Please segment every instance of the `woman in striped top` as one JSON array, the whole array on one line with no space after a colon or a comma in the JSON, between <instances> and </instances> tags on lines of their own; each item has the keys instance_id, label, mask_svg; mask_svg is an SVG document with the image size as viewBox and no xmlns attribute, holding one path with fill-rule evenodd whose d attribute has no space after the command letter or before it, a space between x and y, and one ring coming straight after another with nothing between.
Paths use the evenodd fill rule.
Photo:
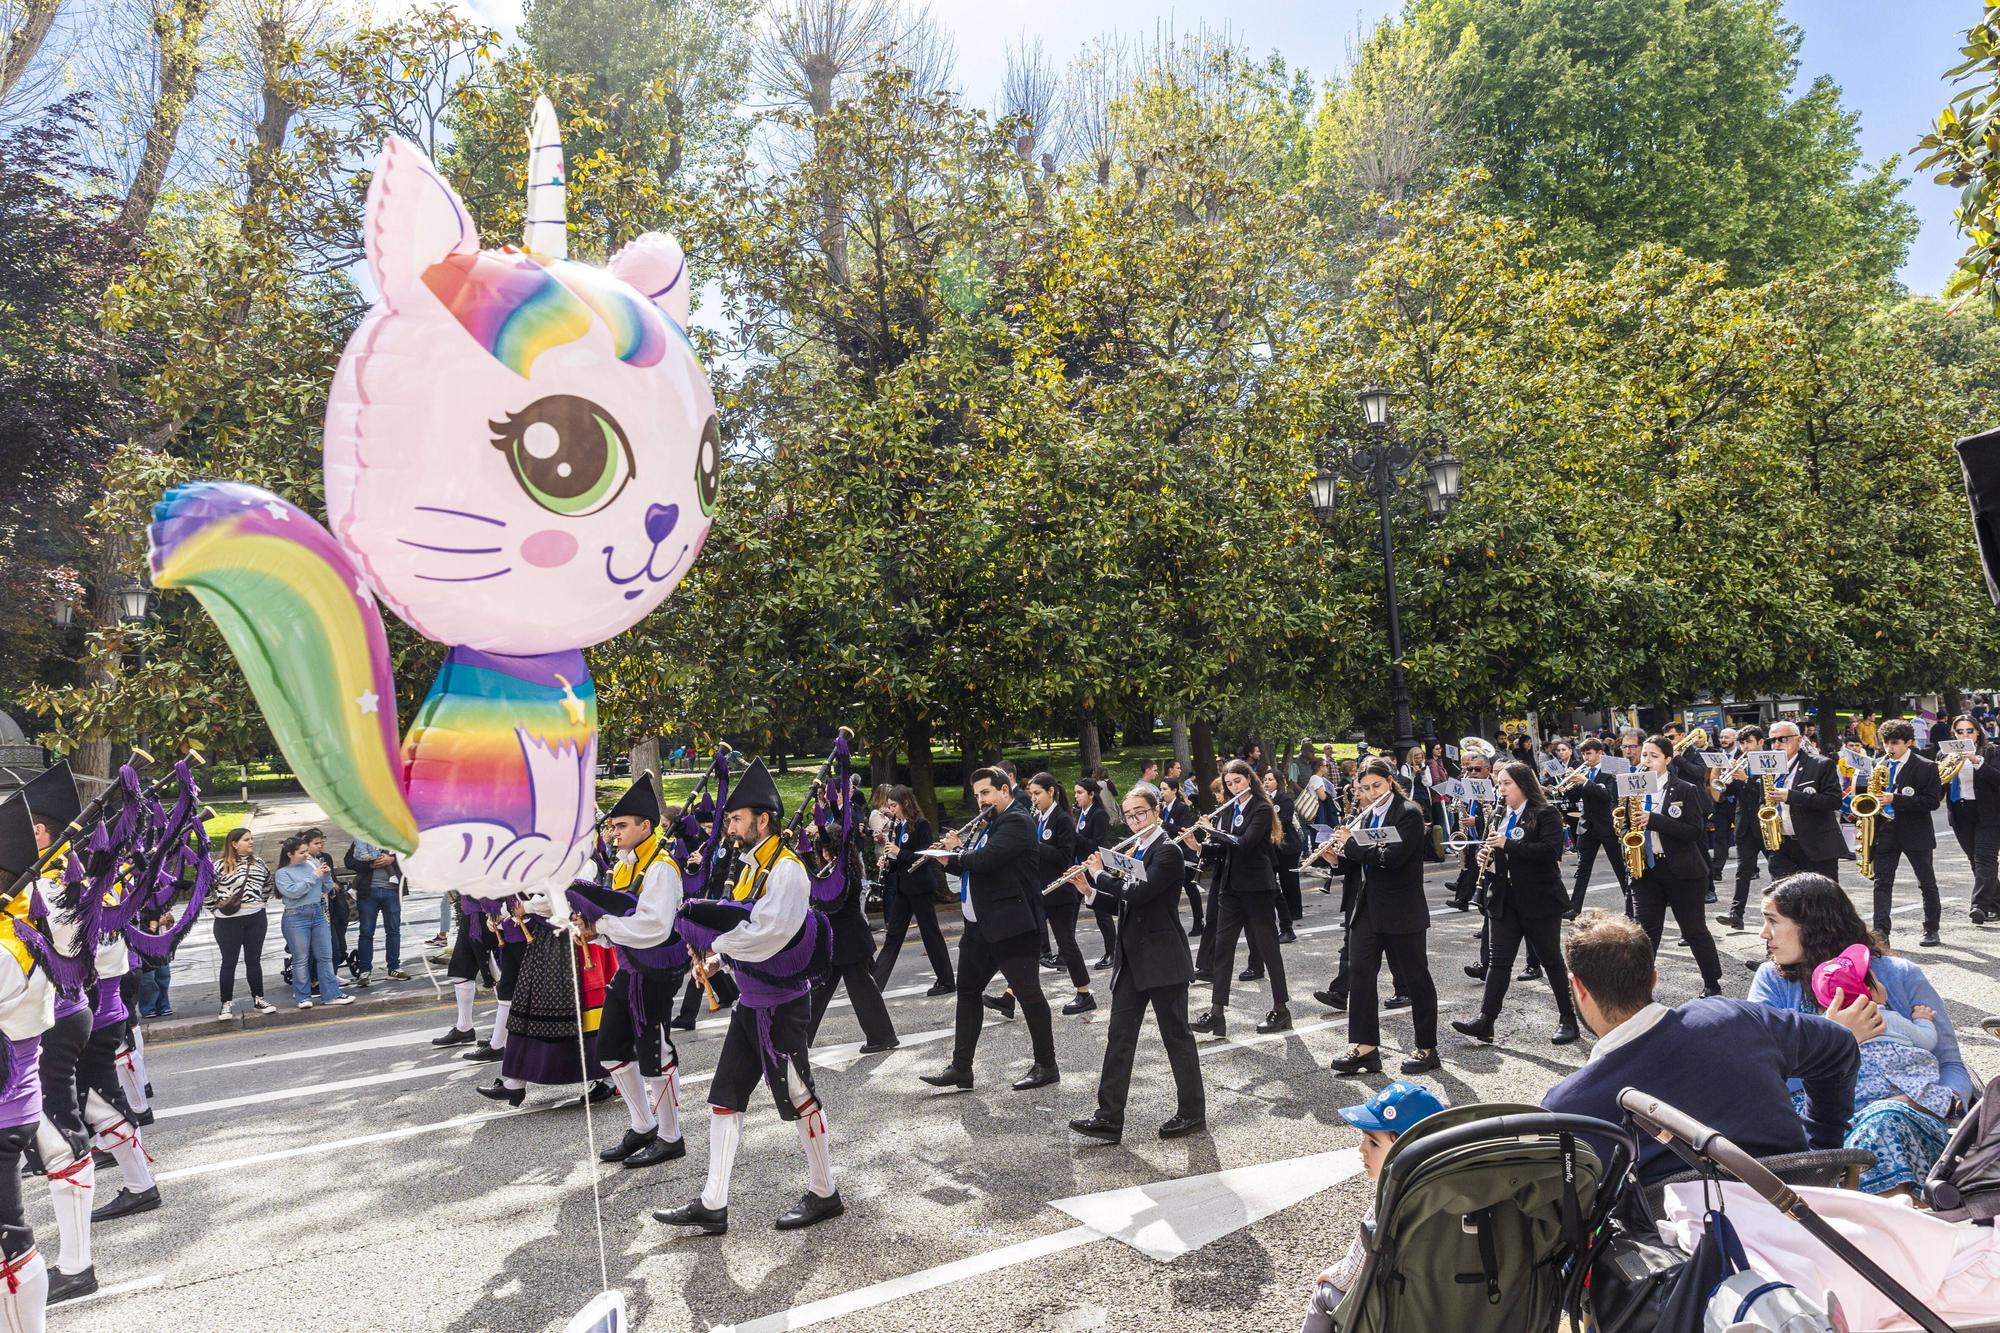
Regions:
<instances>
[{"instance_id":1,"label":"woman in striped top","mask_svg":"<svg viewBox=\"0 0 2000 1333\"><path fill-rule=\"evenodd\" d=\"M219 860L216 894L210 910L220 955L221 1020L233 1018L232 1002L237 961L240 953L253 1008L262 1014L276 1011L264 998L261 954L268 925L265 904L272 888L272 869L255 855L250 830L239 827L227 834Z\"/></svg>"}]
</instances>

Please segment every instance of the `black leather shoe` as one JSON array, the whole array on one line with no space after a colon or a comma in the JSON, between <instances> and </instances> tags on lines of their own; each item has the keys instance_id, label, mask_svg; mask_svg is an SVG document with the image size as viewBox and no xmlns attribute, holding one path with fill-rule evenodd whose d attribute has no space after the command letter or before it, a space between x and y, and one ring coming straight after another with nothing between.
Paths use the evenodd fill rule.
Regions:
<instances>
[{"instance_id":1,"label":"black leather shoe","mask_svg":"<svg viewBox=\"0 0 2000 1333\"><path fill-rule=\"evenodd\" d=\"M1454 897L1448 901L1448 906L1454 910L1461 912L1465 912L1469 910L1470 904L1470 899L1461 899Z\"/></svg>"},{"instance_id":2,"label":"black leather shoe","mask_svg":"<svg viewBox=\"0 0 2000 1333\"><path fill-rule=\"evenodd\" d=\"M1011 1086L1014 1091L1023 1091L1032 1090L1058 1083L1060 1079L1059 1070L1053 1065L1044 1065L1036 1062L1023 1077L1013 1082Z\"/></svg>"},{"instance_id":3,"label":"black leather shoe","mask_svg":"<svg viewBox=\"0 0 2000 1333\"><path fill-rule=\"evenodd\" d=\"M1290 928L1288 928L1280 932L1279 937L1279 942L1284 945L1296 944L1297 940L1295 931Z\"/></svg>"},{"instance_id":4,"label":"black leather shoe","mask_svg":"<svg viewBox=\"0 0 2000 1333\"><path fill-rule=\"evenodd\" d=\"M91 1294L98 1290L98 1283L93 1266L89 1266L72 1275L52 1268L48 1270L48 1280L46 1292L46 1304L52 1305Z\"/></svg>"},{"instance_id":5,"label":"black leather shoe","mask_svg":"<svg viewBox=\"0 0 2000 1333\"><path fill-rule=\"evenodd\" d=\"M892 1036L883 1042L865 1042L859 1049L859 1054L868 1055L899 1049L901 1043L899 1038Z\"/></svg>"},{"instance_id":6,"label":"black leather shoe","mask_svg":"<svg viewBox=\"0 0 2000 1333\"><path fill-rule=\"evenodd\" d=\"M1348 1000L1346 996L1328 989L1313 991L1313 998L1318 1002L1327 1007L1336 1011L1345 1011L1348 1006Z\"/></svg>"},{"instance_id":7,"label":"black leather shoe","mask_svg":"<svg viewBox=\"0 0 2000 1333\"><path fill-rule=\"evenodd\" d=\"M844 1205L837 1190L832 1195L822 1197L808 1191L798 1203L778 1216L774 1223L774 1229L780 1231L801 1229L844 1214Z\"/></svg>"},{"instance_id":8,"label":"black leather shoe","mask_svg":"<svg viewBox=\"0 0 2000 1333\"><path fill-rule=\"evenodd\" d=\"M1938 929L1933 928L1925 931L1919 941L1920 947L1941 947L1942 941Z\"/></svg>"},{"instance_id":9,"label":"black leather shoe","mask_svg":"<svg viewBox=\"0 0 2000 1333\"><path fill-rule=\"evenodd\" d=\"M1703 998L1714 997L1719 997L1725 994L1723 989L1719 983L1704 986L1701 994Z\"/></svg>"},{"instance_id":10,"label":"black leather shoe","mask_svg":"<svg viewBox=\"0 0 2000 1333\"><path fill-rule=\"evenodd\" d=\"M970 1070L952 1065L948 1065L936 1074L921 1076L921 1081L931 1086L941 1088L955 1088L961 1090L970 1090L973 1086L973 1076Z\"/></svg>"},{"instance_id":11,"label":"black leather shoe","mask_svg":"<svg viewBox=\"0 0 2000 1333\"><path fill-rule=\"evenodd\" d=\"M1061 1012L1066 1015L1073 1015L1095 1010L1098 1006L1092 994L1088 992L1078 992L1073 999L1062 1007Z\"/></svg>"},{"instance_id":12,"label":"black leather shoe","mask_svg":"<svg viewBox=\"0 0 2000 1333\"><path fill-rule=\"evenodd\" d=\"M1759 959L1742 959L1744 969L1753 973L1760 970L1762 965L1765 960Z\"/></svg>"},{"instance_id":13,"label":"black leather shoe","mask_svg":"<svg viewBox=\"0 0 2000 1333\"><path fill-rule=\"evenodd\" d=\"M1493 1020L1483 1015L1473 1021L1452 1020L1450 1026L1459 1033L1485 1043L1492 1043L1494 1036Z\"/></svg>"},{"instance_id":14,"label":"black leather shoe","mask_svg":"<svg viewBox=\"0 0 2000 1333\"><path fill-rule=\"evenodd\" d=\"M1015 997L1007 992L999 996L982 995L981 1000L984 1007L1001 1014L1005 1018L1012 1019L1016 1013Z\"/></svg>"},{"instance_id":15,"label":"black leather shoe","mask_svg":"<svg viewBox=\"0 0 2000 1333\"><path fill-rule=\"evenodd\" d=\"M926 997L936 997L951 994L955 991L955 983L948 981L938 981L925 991Z\"/></svg>"},{"instance_id":16,"label":"black leather shoe","mask_svg":"<svg viewBox=\"0 0 2000 1333\"><path fill-rule=\"evenodd\" d=\"M486 1041L481 1041L473 1050L462 1053L460 1058L468 1061L479 1062L491 1062L503 1059L504 1052L493 1048Z\"/></svg>"},{"instance_id":17,"label":"black leather shoe","mask_svg":"<svg viewBox=\"0 0 2000 1333\"><path fill-rule=\"evenodd\" d=\"M1337 1075L1346 1076L1381 1073L1381 1060L1379 1047L1364 1054L1359 1052L1357 1048L1351 1048L1349 1053L1330 1062L1329 1069Z\"/></svg>"},{"instance_id":18,"label":"black leather shoe","mask_svg":"<svg viewBox=\"0 0 2000 1333\"><path fill-rule=\"evenodd\" d=\"M1580 1033L1577 1024L1573 1021L1563 1021L1551 1037L1551 1043L1558 1046L1572 1044L1580 1040Z\"/></svg>"},{"instance_id":19,"label":"black leather shoe","mask_svg":"<svg viewBox=\"0 0 2000 1333\"><path fill-rule=\"evenodd\" d=\"M1516 980L1524 982L1541 981L1543 974L1539 968L1530 967L1517 974Z\"/></svg>"},{"instance_id":20,"label":"black leather shoe","mask_svg":"<svg viewBox=\"0 0 2000 1333\"><path fill-rule=\"evenodd\" d=\"M708 1209L698 1198L675 1209L655 1209L653 1215L654 1219L668 1225L695 1228L707 1235L720 1235L726 1233L728 1226L728 1211L726 1206L720 1209Z\"/></svg>"},{"instance_id":21,"label":"black leather shoe","mask_svg":"<svg viewBox=\"0 0 2000 1333\"><path fill-rule=\"evenodd\" d=\"M132 1118L136 1124L142 1127L151 1126L154 1122L155 1116L153 1110L149 1107L143 1110L135 1111Z\"/></svg>"},{"instance_id":22,"label":"black leather shoe","mask_svg":"<svg viewBox=\"0 0 2000 1333\"><path fill-rule=\"evenodd\" d=\"M1118 1144L1122 1138L1122 1126L1106 1119L1101 1114L1094 1114L1086 1118L1072 1119L1069 1123L1069 1128L1080 1135L1109 1144Z\"/></svg>"},{"instance_id":23,"label":"black leather shoe","mask_svg":"<svg viewBox=\"0 0 2000 1333\"><path fill-rule=\"evenodd\" d=\"M433 1039L431 1045L438 1047L446 1047L469 1044L475 1040L475 1033L469 1029L459 1029L454 1027L441 1036Z\"/></svg>"},{"instance_id":24,"label":"black leather shoe","mask_svg":"<svg viewBox=\"0 0 2000 1333\"><path fill-rule=\"evenodd\" d=\"M1412 1003L1408 996L1397 994L1388 998L1383 1005L1384 1011L1392 1011L1410 1008Z\"/></svg>"},{"instance_id":25,"label":"black leather shoe","mask_svg":"<svg viewBox=\"0 0 2000 1333\"><path fill-rule=\"evenodd\" d=\"M1193 975L1194 981L1198 983L1210 983L1213 979L1213 974L1212 969L1197 968Z\"/></svg>"},{"instance_id":26,"label":"black leather shoe","mask_svg":"<svg viewBox=\"0 0 2000 1333\"><path fill-rule=\"evenodd\" d=\"M1092 964L1093 970L1108 970L1111 966L1112 959L1107 955L1101 957Z\"/></svg>"},{"instance_id":27,"label":"black leather shoe","mask_svg":"<svg viewBox=\"0 0 2000 1333\"><path fill-rule=\"evenodd\" d=\"M606 1163L622 1162L642 1149L649 1146L657 1140L657 1131L636 1131L628 1128L618 1142L598 1152L599 1160Z\"/></svg>"},{"instance_id":28,"label":"black leather shoe","mask_svg":"<svg viewBox=\"0 0 2000 1333\"><path fill-rule=\"evenodd\" d=\"M1189 929L1187 933L1189 938L1199 938L1203 932L1203 923L1196 921Z\"/></svg>"},{"instance_id":29,"label":"black leather shoe","mask_svg":"<svg viewBox=\"0 0 2000 1333\"><path fill-rule=\"evenodd\" d=\"M693 1013L671 1020L669 1026L676 1030L691 1031L696 1028L697 1021Z\"/></svg>"},{"instance_id":30,"label":"black leather shoe","mask_svg":"<svg viewBox=\"0 0 2000 1333\"><path fill-rule=\"evenodd\" d=\"M1400 1063L1400 1072L1404 1075L1414 1075L1441 1069L1441 1062L1438 1051L1434 1048L1427 1051L1421 1050L1413 1053L1411 1058Z\"/></svg>"},{"instance_id":31,"label":"black leather shoe","mask_svg":"<svg viewBox=\"0 0 2000 1333\"><path fill-rule=\"evenodd\" d=\"M480 1095L491 1100L508 1102L511 1106L518 1107L524 1103L526 1087L509 1089L502 1079L495 1078L491 1083L477 1087L476 1092Z\"/></svg>"},{"instance_id":32,"label":"black leather shoe","mask_svg":"<svg viewBox=\"0 0 2000 1333\"><path fill-rule=\"evenodd\" d=\"M1159 1127L1158 1136L1162 1139L1172 1139L1185 1136L1193 1133L1206 1131L1205 1114L1178 1112Z\"/></svg>"},{"instance_id":33,"label":"black leather shoe","mask_svg":"<svg viewBox=\"0 0 2000 1333\"><path fill-rule=\"evenodd\" d=\"M1238 982L1249 982L1262 980L1264 975L1262 971L1252 968L1247 968L1238 974Z\"/></svg>"},{"instance_id":34,"label":"black leather shoe","mask_svg":"<svg viewBox=\"0 0 2000 1333\"><path fill-rule=\"evenodd\" d=\"M1725 926L1732 930L1740 930L1744 928L1742 917L1736 913L1732 912L1718 915L1714 918L1717 923Z\"/></svg>"},{"instance_id":35,"label":"black leather shoe","mask_svg":"<svg viewBox=\"0 0 2000 1333\"><path fill-rule=\"evenodd\" d=\"M1971 923L1983 925L1987 923L1991 917L1987 912L1981 909L1973 909L1968 913Z\"/></svg>"},{"instance_id":36,"label":"black leather shoe","mask_svg":"<svg viewBox=\"0 0 2000 1333\"><path fill-rule=\"evenodd\" d=\"M562 1108L582 1108L587 1100L590 1104L598 1104L617 1096L616 1089L608 1081L598 1080L591 1083L584 1092L558 1105Z\"/></svg>"},{"instance_id":37,"label":"black leather shoe","mask_svg":"<svg viewBox=\"0 0 2000 1333\"><path fill-rule=\"evenodd\" d=\"M1226 1036L1226 1019L1221 1013L1211 1010L1205 1010L1190 1022L1190 1030L1199 1033L1205 1033L1219 1037Z\"/></svg>"},{"instance_id":38,"label":"black leather shoe","mask_svg":"<svg viewBox=\"0 0 2000 1333\"><path fill-rule=\"evenodd\" d=\"M94 1211L91 1216L93 1224L159 1208L162 1201L159 1189L156 1185L141 1192L121 1188L109 1202Z\"/></svg>"},{"instance_id":39,"label":"black leather shoe","mask_svg":"<svg viewBox=\"0 0 2000 1333\"><path fill-rule=\"evenodd\" d=\"M1476 964L1464 966L1463 971L1468 978L1484 981L1488 970L1484 967Z\"/></svg>"},{"instance_id":40,"label":"black leather shoe","mask_svg":"<svg viewBox=\"0 0 2000 1333\"><path fill-rule=\"evenodd\" d=\"M686 1149L683 1137L667 1141L655 1135L653 1141L643 1148L624 1159L622 1166L627 1169L640 1169L685 1156Z\"/></svg>"},{"instance_id":41,"label":"black leather shoe","mask_svg":"<svg viewBox=\"0 0 2000 1333\"><path fill-rule=\"evenodd\" d=\"M1054 954L1043 954L1039 960L1039 964L1044 970L1059 971L1063 969L1063 962Z\"/></svg>"},{"instance_id":42,"label":"black leather shoe","mask_svg":"<svg viewBox=\"0 0 2000 1333\"><path fill-rule=\"evenodd\" d=\"M1293 1020L1287 1007L1281 1005L1270 1011L1262 1022L1257 1025L1256 1030L1259 1034L1268 1034L1291 1030L1293 1026Z\"/></svg>"},{"instance_id":43,"label":"black leather shoe","mask_svg":"<svg viewBox=\"0 0 2000 1333\"><path fill-rule=\"evenodd\" d=\"M1704 904L1715 904L1718 900L1718 896L1712 888L1705 893Z\"/></svg>"}]
</instances>

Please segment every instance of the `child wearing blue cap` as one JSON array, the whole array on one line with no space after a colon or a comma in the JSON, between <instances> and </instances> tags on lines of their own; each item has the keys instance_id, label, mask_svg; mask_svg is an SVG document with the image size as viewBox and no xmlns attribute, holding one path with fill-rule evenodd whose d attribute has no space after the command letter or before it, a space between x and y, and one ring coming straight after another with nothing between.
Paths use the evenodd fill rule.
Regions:
<instances>
[{"instance_id":1,"label":"child wearing blue cap","mask_svg":"<svg viewBox=\"0 0 2000 1333\"><path fill-rule=\"evenodd\" d=\"M1341 1108L1338 1115L1363 1133L1359 1153L1366 1176L1375 1182L1398 1136L1419 1121L1444 1109L1439 1099L1424 1086L1400 1080L1387 1085L1361 1105ZM1375 1218L1372 1198L1362 1226L1342 1261L1322 1273L1317 1279L1300 1333L1332 1333L1332 1314L1360 1276L1366 1256L1364 1241L1365 1229Z\"/></svg>"}]
</instances>

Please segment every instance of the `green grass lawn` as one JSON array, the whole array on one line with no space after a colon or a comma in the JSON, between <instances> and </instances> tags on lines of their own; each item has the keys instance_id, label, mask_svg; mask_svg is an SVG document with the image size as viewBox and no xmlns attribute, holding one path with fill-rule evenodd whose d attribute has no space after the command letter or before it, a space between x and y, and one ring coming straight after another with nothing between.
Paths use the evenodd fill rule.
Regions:
<instances>
[{"instance_id":1,"label":"green grass lawn","mask_svg":"<svg viewBox=\"0 0 2000 1333\"><path fill-rule=\"evenodd\" d=\"M245 825L251 808L239 802L212 802L208 803L214 812L212 817L204 821L204 827L219 855L221 840L231 828Z\"/></svg>"}]
</instances>

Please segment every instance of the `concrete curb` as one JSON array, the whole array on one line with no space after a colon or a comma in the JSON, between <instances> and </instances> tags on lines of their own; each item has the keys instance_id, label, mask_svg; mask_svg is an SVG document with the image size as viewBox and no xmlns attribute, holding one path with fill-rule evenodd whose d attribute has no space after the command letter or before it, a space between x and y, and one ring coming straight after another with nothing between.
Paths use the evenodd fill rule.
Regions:
<instances>
[{"instance_id":1,"label":"concrete curb","mask_svg":"<svg viewBox=\"0 0 2000 1333\"><path fill-rule=\"evenodd\" d=\"M274 1028L334 1022L393 1013L451 1009L453 1003L448 989L441 995L426 988L370 996L365 992L355 995L355 1005L327 1007L316 1002L311 1010L298 1010L285 1000L274 1014L238 1013L226 1022L215 1017L195 1018L177 1016L168 1020L142 1020L141 1031L148 1047Z\"/></svg>"}]
</instances>

